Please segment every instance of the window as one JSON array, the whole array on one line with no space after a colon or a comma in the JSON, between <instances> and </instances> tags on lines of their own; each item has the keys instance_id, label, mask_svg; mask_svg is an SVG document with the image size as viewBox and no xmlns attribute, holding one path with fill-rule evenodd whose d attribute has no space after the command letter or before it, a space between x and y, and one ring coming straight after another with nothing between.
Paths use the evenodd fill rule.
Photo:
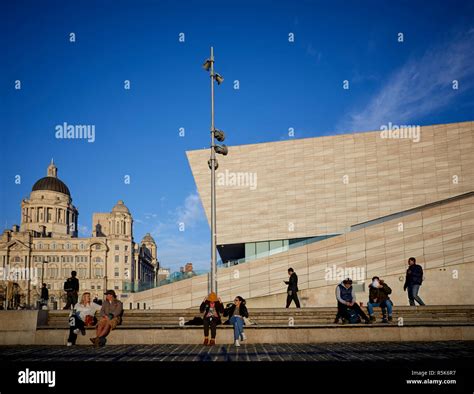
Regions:
<instances>
[{"instance_id":1,"label":"window","mask_svg":"<svg viewBox=\"0 0 474 394\"><path fill-rule=\"evenodd\" d=\"M87 270L85 266L81 265L79 265L77 269L79 278L81 278L83 279L87 277Z\"/></svg>"},{"instance_id":2,"label":"window","mask_svg":"<svg viewBox=\"0 0 474 394\"><path fill-rule=\"evenodd\" d=\"M115 245L115 249L117 252L120 248L119 247L119 245Z\"/></svg>"},{"instance_id":3,"label":"window","mask_svg":"<svg viewBox=\"0 0 474 394\"><path fill-rule=\"evenodd\" d=\"M91 285L91 290L95 290L95 286L93 285Z\"/></svg>"},{"instance_id":4,"label":"window","mask_svg":"<svg viewBox=\"0 0 474 394\"><path fill-rule=\"evenodd\" d=\"M96 278L100 278L103 277L103 269L99 266L95 266L94 271L94 275Z\"/></svg>"},{"instance_id":5,"label":"window","mask_svg":"<svg viewBox=\"0 0 474 394\"><path fill-rule=\"evenodd\" d=\"M52 243L51 245L51 249L54 250L56 250L57 246L56 243Z\"/></svg>"},{"instance_id":6,"label":"window","mask_svg":"<svg viewBox=\"0 0 474 394\"><path fill-rule=\"evenodd\" d=\"M81 249L79 250L84 250L85 248L85 247L84 243L80 243L79 248Z\"/></svg>"},{"instance_id":7,"label":"window","mask_svg":"<svg viewBox=\"0 0 474 394\"><path fill-rule=\"evenodd\" d=\"M119 290L119 286L114 286L115 291L116 290Z\"/></svg>"},{"instance_id":8,"label":"window","mask_svg":"<svg viewBox=\"0 0 474 394\"><path fill-rule=\"evenodd\" d=\"M125 245L124 250L127 251L128 251L128 245Z\"/></svg>"},{"instance_id":9,"label":"window","mask_svg":"<svg viewBox=\"0 0 474 394\"><path fill-rule=\"evenodd\" d=\"M58 267L54 265L51 265L48 270L50 279L53 279L58 277Z\"/></svg>"},{"instance_id":10,"label":"window","mask_svg":"<svg viewBox=\"0 0 474 394\"><path fill-rule=\"evenodd\" d=\"M71 266L65 266L64 268L63 266L62 273L62 277L67 278L69 277L72 270Z\"/></svg>"},{"instance_id":11,"label":"window","mask_svg":"<svg viewBox=\"0 0 474 394\"><path fill-rule=\"evenodd\" d=\"M42 243L38 243L37 248L39 249L43 249L43 244Z\"/></svg>"},{"instance_id":12,"label":"window","mask_svg":"<svg viewBox=\"0 0 474 394\"><path fill-rule=\"evenodd\" d=\"M97 285L97 290L101 290L101 286L99 285Z\"/></svg>"},{"instance_id":13,"label":"window","mask_svg":"<svg viewBox=\"0 0 474 394\"><path fill-rule=\"evenodd\" d=\"M119 263L119 255L115 255L115 263Z\"/></svg>"},{"instance_id":14,"label":"window","mask_svg":"<svg viewBox=\"0 0 474 394\"><path fill-rule=\"evenodd\" d=\"M101 245L100 244L96 244L95 246L95 250L100 250L101 249Z\"/></svg>"},{"instance_id":15,"label":"window","mask_svg":"<svg viewBox=\"0 0 474 394\"><path fill-rule=\"evenodd\" d=\"M70 243L66 243L65 248L65 249L70 250L71 248L71 244Z\"/></svg>"},{"instance_id":16,"label":"window","mask_svg":"<svg viewBox=\"0 0 474 394\"><path fill-rule=\"evenodd\" d=\"M128 262L128 256L125 256L125 264L129 263Z\"/></svg>"},{"instance_id":17,"label":"window","mask_svg":"<svg viewBox=\"0 0 474 394\"><path fill-rule=\"evenodd\" d=\"M93 262L95 262L100 263L104 261L99 257L95 257L93 260Z\"/></svg>"},{"instance_id":18,"label":"window","mask_svg":"<svg viewBox=\"0 0 474 394\"><path fill-rule=\"evenodd\" d=\"M117 277L119 277L119 269L117 268L115 268L114 272L114 276Z\"/></svg>"}]
</instances>

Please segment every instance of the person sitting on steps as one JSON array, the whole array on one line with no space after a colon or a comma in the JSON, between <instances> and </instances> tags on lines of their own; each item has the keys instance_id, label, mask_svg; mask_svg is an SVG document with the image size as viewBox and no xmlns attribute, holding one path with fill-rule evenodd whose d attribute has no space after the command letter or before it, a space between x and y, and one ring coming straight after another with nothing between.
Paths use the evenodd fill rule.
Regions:
<instances>
[{"instance_id":1,"label":"person sitting on steps","mask_svg":"<svg viewBox=\"0 0 474 394\"><path fill-rule=\"evenodd\" d=\"M368 314L369 312L370 322L372 323L376 321L374 314L374 307L382 307L382 322L387 323L392 320L392 303L389 296L392 292L391 288L382 280L378 276L374 276L371 283L369 287L369 300L367 306ZM388 312L388 320L387 317L387 310Z\"/></svg>"},{"instance_id":2,"label":"person sitting on steps","mask_svg":"<svg viewBox=\"0 0 474 394\"><path fill-rule=\"evenodd\" d=\"M343 280L340 284L336 286L336 297L338 304L338 311L334 323L337 324L341 318L345 321L349 320L348 310L354 310L365 322L367 325L369 322L369 318L362 310L356 302L356 297L354 289L352 286L352 279L348 278Z\"/></svg>"}]
</instances>

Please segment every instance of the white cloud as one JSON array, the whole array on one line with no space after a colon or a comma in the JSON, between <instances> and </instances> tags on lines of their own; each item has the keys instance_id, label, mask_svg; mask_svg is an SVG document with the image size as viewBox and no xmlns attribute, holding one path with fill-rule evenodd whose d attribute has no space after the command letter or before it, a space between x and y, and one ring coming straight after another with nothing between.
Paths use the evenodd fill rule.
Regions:
<instances>
[{"instance_id":1,"label":"white cloud","mask_svg":"<svg viewBox=\"0 0 474 394\"><path fill-rule=\"evenodd\" d=\"M474 81L474 32L472 28L468 33L457 36L454 40L432 48L426 51L422 57L410 60L391 76L386 83L364 108L351 113L338 124L337 130L344 132L378 130L382 124L390 122L397 124L411 124L417 119L442 109L452 102L455 97L465 91L472 88ZM459 91L452 90L452 80L459 80Z\"/></svg>"},{"instance_id":2,"label":"white cloud","mask_svg":"<svg viewBox=\"0 0 474 394\"><path fill-rule=\"evenodd\" d=\"M78 225L78 232L80 236L82 236L89 237L91 235L91 231L87 226L83 225Z\"/></svg>"},{"instance_id":3,"label":"white cloud","mask_svg":"<svg viewBox=\"0 0 474 394\"><path fill-rule=\"evenodd\" d=\"M197 192L193 192L187 196L184 203L184 206L181 206L176 209L178 223L184 223L186 227L191 227L195 226L198 222L202 221L205 217L202 205L199 196Z\"/></svg>"}]
</instances>

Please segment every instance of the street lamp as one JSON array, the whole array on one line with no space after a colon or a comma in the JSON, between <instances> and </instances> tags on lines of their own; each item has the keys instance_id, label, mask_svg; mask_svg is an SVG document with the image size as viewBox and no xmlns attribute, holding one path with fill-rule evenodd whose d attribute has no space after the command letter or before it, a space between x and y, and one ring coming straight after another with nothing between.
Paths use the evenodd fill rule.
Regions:
<instances>
[{"instance_id":1,"label":"street lamp","mask_svg":"<svg viewBox=\"0 0 474 394\"><path fill-rule=\"evenodd\" d=\"M214 72L214 62L213 46L210 49L210 58L204 62L203 67L205 70L210 72L211 84L211 136L210 157L208 164L211 171L211 292L217 292L216 267L216 198L215 173L218 167L218 163L216 157L216 153L224 155L224 156L228 154L228 148L224 145L219 145L215 143L215 140L221 142L225 140L225 134L223 131L215 129L214 120L214 81L216 81L219 86L225 79L219 74Z\"/></svg>"}]
</instances>

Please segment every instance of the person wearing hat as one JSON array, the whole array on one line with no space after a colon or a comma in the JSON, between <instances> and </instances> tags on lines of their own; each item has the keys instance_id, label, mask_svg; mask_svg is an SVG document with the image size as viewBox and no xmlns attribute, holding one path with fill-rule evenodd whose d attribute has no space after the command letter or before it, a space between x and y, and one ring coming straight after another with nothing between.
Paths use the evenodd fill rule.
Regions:
<instances>
[{"instance_id":1,"label":"person wearing hat","mask_svg":"<svg viewBox=\"0 0 474 394\"><path fill-rule=\"evenodd\" d=\"M224 312L224 308L220 297L217 297L216 293L212 292L203 300L200 306L200 312L204 314L203 318L204 334L204 343L202 344L211 346L215 345L216 335L216 328L218 324L221 324L221 316ZM211 332L211 338L209 341L209 328Z\"/></svg>"},{"instance_id":2,"label":"person wearing hat","mask_svg":"<svg viewBox=\"0 0 474 394\"><path fill-rule=\"evenodd\" d=\"M367 325L369 322L369 318L362 310L356 302L356 297L354 289L352 286L353 281L349 278L345 278L336 288L336 297L338 304L338 311L334 322L335 324L339 323L340 318L344 319L349 320L348 309L354 310L365 322Z\"/></svg>"},{"instance_id":3,"label":"person wearing hat","mask_svg":"<svg viewBox=\"0 0 474 394\"><path fill-rule=\"evenodd\" d=\"M96 337L90 339L94 346L94 347L103 346L105 345L107 336L117 325L121 324L122 320L123 310L123 305L121 301L117 300L116 294L114 290L107 290L104 294L106 297L105 301L104 301L100 311L100 319L98 324L96 328Z\"/></svg>"}]
</instances>

